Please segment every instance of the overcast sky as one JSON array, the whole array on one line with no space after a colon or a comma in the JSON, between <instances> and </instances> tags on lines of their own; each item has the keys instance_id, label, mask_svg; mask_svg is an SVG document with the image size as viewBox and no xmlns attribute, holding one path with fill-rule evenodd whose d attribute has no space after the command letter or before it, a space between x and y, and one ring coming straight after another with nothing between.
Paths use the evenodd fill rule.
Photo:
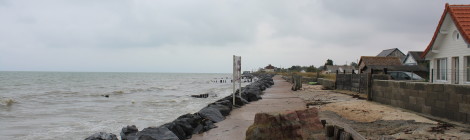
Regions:
<instances>
[{"instance_id":1,"label":"overcast sky","mask_svg":"<svg viewBox=\"0 0 470 140\"><path fill-rule=\"evenodd\" d=\"M445 3L456 4L470 4L468 1L414 0L264 0L165 0L0 0L0 71L89 71L112 72L164 72L229 73L232 69L232 55L242 56L242 70L253 70L271 64L277 67L289 67L293 65L313 65L317 67L324 64L327 59L332 59L335 64L342 65L357 60L362 56L374 56L384 49L398 48L406 54L409 51L424 51L431 39L443 11Z\"/></svg>"}]
</instances>

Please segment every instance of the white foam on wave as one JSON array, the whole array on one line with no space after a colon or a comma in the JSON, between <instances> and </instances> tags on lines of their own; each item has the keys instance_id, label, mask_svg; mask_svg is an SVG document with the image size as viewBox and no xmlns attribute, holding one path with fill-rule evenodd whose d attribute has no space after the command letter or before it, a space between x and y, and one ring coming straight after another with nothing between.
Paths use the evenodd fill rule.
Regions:
<instances>
[{"instance_id":1,"label":"white foam on wave","mask_svg":"<svg viewBox=\"0 0 470 140\"><path fill-rule=\"evenodd\" d=\"M17 103L17 101L11 98L8 98L0 97L0 105L5 106L10 106L14 104L15 103Z\"/></svg>"}]
</instances>

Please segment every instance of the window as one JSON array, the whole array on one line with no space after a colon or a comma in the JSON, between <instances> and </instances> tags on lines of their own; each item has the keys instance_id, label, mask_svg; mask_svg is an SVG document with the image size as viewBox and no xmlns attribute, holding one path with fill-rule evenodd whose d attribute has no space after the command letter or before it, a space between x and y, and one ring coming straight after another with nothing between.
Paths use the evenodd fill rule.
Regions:
<instances>
[{"instance_id":1,"label":"window","mask_svg":"<svg viewBox=\"0 0 470 140\"><path fill-rule=\"evenodd\" d=\"M469 82L470 82L470 56L466 56L466 64L465 69L466 73L465 71L466 75L466 81Z\"/></svg>"},{"instance_id":2,"label":"window","mask_svg":"<svg viewBox=\"0 0 470 140\"><path fill-rule=\"evenodd\" d=\"M452 38L455 40L459 40L460 38L460 33L456 30L455 29L452 35Z\"/></svg>"},{"instance_id":3,"label":"window","mask_svg":"<svg viewBox=\"0 0 470 140\"><path fill-rule=\"evenodd\" d=\"M436 60L437 68L436 70L437 78L435 79L440 80L446 80L447 72L447 63L446 58L441 58L443 59L438 59Z\"/></svg>"}]
</instances>

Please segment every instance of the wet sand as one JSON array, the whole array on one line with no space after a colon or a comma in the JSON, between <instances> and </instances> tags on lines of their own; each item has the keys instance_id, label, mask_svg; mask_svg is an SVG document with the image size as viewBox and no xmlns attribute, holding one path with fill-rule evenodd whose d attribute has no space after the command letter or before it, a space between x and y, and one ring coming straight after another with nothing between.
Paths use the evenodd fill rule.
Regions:
<instances>
[{"instance_id":1,"label":"wet sand","mask_svg":"<svg viewBox=\"0 0 470 140\"><path fill-rule=\"evenodd\" d=\"M275 84L270 88L267 89L262 96L263 99L258 101L252 102L240 108L233 110L229 116L228 115L224 121L215 124L219 128L211 129L210 131L195 135L192 136L192 140L244 140L246 135L245 134L248 127L253 124L256 113L263 112L277 112L289 110L294 110L305 109L306 105L302 99L292 93L291 88L291 84L282 79L280 75L276 75L273 79Z\"/></svg>"}]
</instances>

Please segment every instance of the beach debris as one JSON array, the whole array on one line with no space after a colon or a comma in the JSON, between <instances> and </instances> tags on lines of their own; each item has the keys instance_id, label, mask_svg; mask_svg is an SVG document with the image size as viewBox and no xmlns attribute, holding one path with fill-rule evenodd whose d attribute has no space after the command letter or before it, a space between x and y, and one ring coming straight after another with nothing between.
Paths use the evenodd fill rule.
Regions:
<instances>
[{"instance_id":1,"label":"beach debris","mask_svg":"<svg viewBox=\"0 0 470 140\"><path fill-rule=\"evenodd\" d=\"M205 98L209 97L209 94L206 93L206 94L192 95L191 96L191 97L198 98Z\"/></svg>"},{"instance_id":2,"label":"beach debris","mask_svg":"<svg viewBox=\"0 0 470 140\"><path fill-rule=\"evenodd\" d=\"M331 102L320 100L314 100L316 101L306 103L306 106L315 106L327 104L331 103Z\"/></svg>"},{"instance_id":3,"label":"beach debris","mask_svg":"<svg viewBox=\"0 0 470 140\"><path fill-rule=\"evenodd\" d=\"M96 133L86 138L85 140L118 140L117 136L115 134L103 132L100 132Z\"/></svg>"},{"instance_id":4,"label":"beach debris","mask_svg":"<svg viewBox=\"0 0 470 140\"><path fill-rule=\"evenodd\" d=\"M438 126L432 127L430 128L432 129L427 131L430 132L443 133L446 131L444 130L449 130L449 128L453 128L454 126L450 124L446 123L440 123L440 122L436 125Z\"/></svg>"}]
</instances>

